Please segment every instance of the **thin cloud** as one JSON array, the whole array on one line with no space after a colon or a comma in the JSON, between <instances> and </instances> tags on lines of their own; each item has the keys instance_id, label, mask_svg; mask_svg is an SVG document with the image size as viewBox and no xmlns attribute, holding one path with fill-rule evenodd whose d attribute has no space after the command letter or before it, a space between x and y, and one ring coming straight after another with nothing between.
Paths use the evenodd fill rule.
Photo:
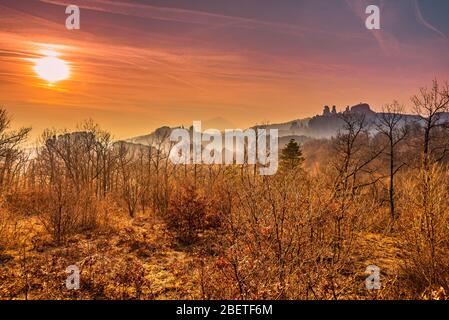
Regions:
<instances>
[{"instance_id":1,"label":"thin cloud","mask_svg":"<svg viewBox=\"0 0 449 320\"><path fill-rule=\"evenodd\" d=\"M120 1L98 0L80 0L76 1L70 0L38 0L41 2L49 4L65 6L75 4L84 9L113 14L118 14L141 18L182 23L203 25L211 29L238 25L244 27L265 27L278 32L299 37L302 37L310 32L330 35L348 39L359 38L356 35L325 31L318 28L309 28L297 25L276 22L243 17L220 14L203 11L166 7L162 7L145 4L140 4Z\"/></svg>"},{"instance_id":2,"label":"thin cloud","mask_svg":"<svg viewBox=\"0 0 449 320\"><path fill-rule=\"evenodd\" d=\"M371 30L370 34L374 37L383 53L388 56L396 56L400 54L400 46L398 41L393 35L382 29L380 30ZM360 20L364 24L367 17L365 11L368 5L372 4L371 1L349 0L345 0L347 5ZM384 8L386 2L381 1L379 7L381 14Z\"/></svg>"},{"instance_id":3,"label":"thin cloud","mask_svg":"<svg viewBox=\"0 0 449 320\"><path fill-rule=\"evenodd\" d=\"M417 0L412 0L415 12L416 17L419 22L427 28L432 31L436 33L442 37L446 40L448 40L448 37L442 32L435 27L427 21L425 20L423 16Z\"/></svg>"}]
</instances>

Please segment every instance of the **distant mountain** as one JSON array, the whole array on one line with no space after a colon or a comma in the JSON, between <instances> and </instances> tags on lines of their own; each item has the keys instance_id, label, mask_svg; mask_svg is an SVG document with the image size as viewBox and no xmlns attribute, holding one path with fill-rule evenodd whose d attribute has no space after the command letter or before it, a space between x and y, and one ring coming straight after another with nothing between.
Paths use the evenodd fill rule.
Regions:
<instances>
[{"instance_id":1,"label":"distant mountain","mask_svg":"<svg viewBox=\"0 0 449 320\"><path fill-rule=\"evenodd\" d=\"M153 132L149 134L135 137L125 140L125 141L136 144L142 144L146 145L150 144L154 144L167 139L170 135L172 130L179 128L184 128L184 126L174 127L173 128L166 126L164 126L157 129ZM236 128L236 126L229 121L221 117L216 117L202 122L202 131L209 129L217 129L223 131L229 128ZM190 129L187 126L186 129Z\"/></svg>"},{"instance_id":2,"label":"distant mountain","mask_svg":"<svg viewBox=\"0 0 449 320\"><path fill-rule=\"evenodd\" d=\"M296 120L280 124L267 125L267 128L275 128L279 130L279 135L281 138L287 136L294 136L298 142L305 139L322 138L330 138L335 135L343 128L344 124L341 116L345 113L351 113L365 116L364 117L367 125L371 131L375 131L375 122L382 113L373 111L368 103L361 103L351 107L347 106L343 111L338 112L336 106L329 108L329 106L324 106L322 114L306 119ZM403 114L403 118L402 123L418 123L422 121L417 115ZM449 120L449 113L442 114L442 118Z\"/></svg>"},{"instance_id":3,"label":"distant mountain","mask_svg":"<svg viewBox=\"0 0 449 320\"><path fill-rule=\"evenodd\" d=\"M367 123L374 123L377 116L376 112L372 111L369 105L365 103L361 103L351 107L347 106L344 111L337 112L335 106L332 107L332 111L327 111L330 109L326 106L324 106L322 115L318 115L312 118L309 123L307 135L314 137L324 138L328 138L336 135L342 128L344 124L343 120L341 118L342 113L352 113L362 115L364 115Z\"/></svg>"},{"instance_id":4,"label":"distant mountain","mask_svg":"<svg viewBox=\"0 0 449 320\"><path fill-rule=\"evenodd\" d=\"M133 138L127 139L124 141L129 142L135 144L151 145L166 140L170 137L171 131L176 128L171 128L167 126L164 126L157 129L153 132L149 134L135 137Z\"/></svg>"},{"instance_id":5,"label":"distant mountain","mask_svg":"<svg viewBox=\"0 0 449 320\"><path fill-rule=\"evenodd\" d=\"M204 121L202 121L202 128L203 130L208 129L216 129L224 131L225 129L232 128L236 128L236 125L226 119L222 117L217 117Z\"/></svg>"},{"instance_id":6,"label":"distant mountain","mask_svg":"<svg viewBox=\"0 0 449 320\"><path fill-rule=\"evenodd\" d=\"M324 106L322 114L310 118L298 119L283 123L262 125L253 126L252 128L262 127L268 129L278 129L280 139L279 144L281 148L292 139L301 143L314 138L329 138L336 135L343 127L344 123L341 118L342 114L347 112L351 113L364 115L368 125L373 125L380 114L372 110L369 104L365 103L361 103L351 107L347 106L343 111L337 111L336 105L334 107ZM174 128L164 126L147 135L137 137L125 140L132 143L143 144L155 143L169 137L171 132ZM215 128L220 130L236 128L229 122L221 118L215 118L211 120L204 122L202 130L209 128ZM404 123L409 122L419 122L420 118L415 115L403 114ZM449 120L449 112L442 115Z\"/></svg>"}]
</instances>

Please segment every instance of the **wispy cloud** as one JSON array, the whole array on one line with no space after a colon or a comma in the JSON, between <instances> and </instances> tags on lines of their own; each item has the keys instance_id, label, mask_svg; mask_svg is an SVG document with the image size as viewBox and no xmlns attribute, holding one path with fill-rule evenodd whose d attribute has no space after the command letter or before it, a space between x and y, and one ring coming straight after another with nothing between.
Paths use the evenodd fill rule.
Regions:
<instances>
[{"instance_id":1,"label":"wispy cloud","mask_svg":"<svg viewBox=\"0 0 449 320\"><path fill-rule=\"evenodd\" d=\"M400 54L400 44L398 40L389 32L384 28L379 29L381 30L371 30L369 33L370 36L374 37L377 42L383 53L389 56L396 56ZM360 20L363 26L368 15L365 14L365 10L368 6L372 4L372 0L345 0L347 5ZM385 5L385 1L381 0L378 3L381 14L381 21L382 21Z\"/></svg>"},{"instance_id":2,"label":"wispy cloud","mask_svg":"<svg viewBox=\"0 0 449 320\"><path fill-rule=\"evenodd\" d=\"M348 104L365 100L374 104L400 97L396 93L405 95L429 74L444 73L444 58L440 47L422 45L422 39L404 44L394 23L398 8L379 0L386 23L383 30L372 32L364 28L366 1L328 1L325 5L314 0L286 1L278 4L265 1L254 1L254 7L241 10L241 2L231 0L225 5L198 5L189 7L186 2L169 2L174 7L159 7L142 1L78 0L30 0L26 4L0 0L0 94L3 102L20 113L25 117L32 114L50 119L57 117L50 111L64 109L74 117L63 118L59 112L60 121L67 122L83 115L109 118L108 113L113 113L116 121L127 118L132 124L111 128L130 135L139 134L145 125L144 117L156 123L187 123L194 118L211 118L219 114L242 126L250 125L262 119L279 120L310 115L320 110L322 104ZM54 45L71 67L72 77L52 89L34 74L32 59L38 58L43 48ZM74 3L81 7L81 30L69 31L64 28L65 11L63 6ZM418 25L412 9L407 18ZM286 7L274 15L281 5ZM284 19L284 13L290 14L289 19Z\"/></svg>"},{"instance_id":3,"label":"wispy cloud","mask_svg":"<svg viewBox=\"0 0 449 320\"><path fill-rule=\"evenodd\" d=\"M424 18L421 11L419 4L417 0L412 0L413 5L415 12L417 20L424 26L430 30L436 33L446 40L448 40L448 37L442 32L435 27L425 19Z\"/></svg>"},{"instance_id":4,"label":"wispy cloud","mask_svg":"<svg viewBox=\"0 0 449 320\"><path fill-rule=\"evenodd\" d=\"M234 16L208 12L207 11L193 10L169 7L164 7L127 1L113 0L38 0L44 3L65 6L72 4L76 4L81 8L89 10L149 19L197 25L202 25L211 29L216 28L234 26L252 28L256 27L261 28L268 28L272 31L283 33L293 36L302 37L306 34L311 32L325 34L332 36L344 38L357 38L357 35L326 31L319 28L314 28L306 27L295 24L281 23L272 21L239 16Z\"/></svg>"}]
</instances>

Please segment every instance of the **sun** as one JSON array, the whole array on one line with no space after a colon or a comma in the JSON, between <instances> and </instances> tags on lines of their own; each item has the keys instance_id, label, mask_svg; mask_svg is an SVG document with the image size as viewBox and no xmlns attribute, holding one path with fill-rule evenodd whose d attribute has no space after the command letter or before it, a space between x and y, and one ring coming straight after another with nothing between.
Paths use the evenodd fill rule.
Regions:
<instances>
[{"instance_id":1,"label":"sun","mask_svg":"<svg viewBox=\"0 0 449 320\"><path fill-rule=\"evenodd\" d=\"M42 79L46 80L49 84L53 84L59 81L65 80L69 78L70 74L70 68L67 62L61 59L54 56L48 56L38 59L36 59L35 62L34 70L38 76Z\"/></svg>"}]
</instances>

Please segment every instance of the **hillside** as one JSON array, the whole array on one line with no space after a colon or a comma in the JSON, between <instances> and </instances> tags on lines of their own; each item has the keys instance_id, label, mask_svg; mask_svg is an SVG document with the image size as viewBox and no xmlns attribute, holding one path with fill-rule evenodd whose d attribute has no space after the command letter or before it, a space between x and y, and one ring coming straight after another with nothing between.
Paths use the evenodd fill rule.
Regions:
<instances>
[{"instance_id":1,"label":"hillside","mask_svg":"<svg viewBox=\"0 0 449 320\"><path fill-rule=\"evenodd\" d=\"M368 126L373 131L377 119L383 113L373 111L370 105L365 103L361 103L350 107L346 107L344 111L337 111L336 106L332 106L332 112L328 106L324 106L322 114L313 117L293 120L282 123L262 125L267 129L278 129L280 139L279 143L280 147L284 146L291 138L302 143L311 139L318 138L329 138L336 135L342 128L344 123L341 118L342 114L346 112L364 116ZM141 144L156 143L167 139L174 128L164 126L157 129L153 132L149 134L126 139L127 142ZM217 129L224 130L223 125L231 123L219 118L213 121L205 123L203 130L206 128L212 128L214 124L221 124ZM420 118L417 115L403 114L402 124L420 122ZM449 119L449 113L445 113L441 120ZM260 127L260 125L251 127L252 128ZM236 127L228 127L231 129Z\"/></svg>"}]
</instances>

